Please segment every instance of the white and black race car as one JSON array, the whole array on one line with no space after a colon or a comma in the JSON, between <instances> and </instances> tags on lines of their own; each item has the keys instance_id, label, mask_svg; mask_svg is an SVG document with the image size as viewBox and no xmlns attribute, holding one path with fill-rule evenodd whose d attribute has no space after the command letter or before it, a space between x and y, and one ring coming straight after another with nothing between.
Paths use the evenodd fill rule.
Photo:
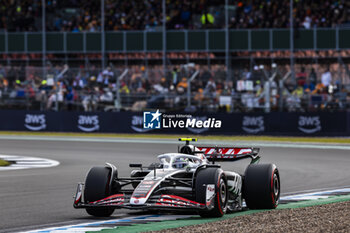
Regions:
<instances>
[{"instance_id":1,"label":"white and black race car","mask_svg":"<svg viewBox=\"0 0 350 233\"><path fill-rule=\"evenodd\" d=\"M179 141L186 141L186 145L178 148L178 153L166 153L158 156L159 162L145 168L140 164L130 164L130 167L139 168L132 171L130 177L119 177L116 166L108 163L104 166L91 168L86 177L85 183L79 183L74 201L74 208L85 208L88 214L99 217L110 216L115 209L121 208L147 210L186 210L197 211L201 217L221 217L227 212L242 210L243 199L249 209L274 209L278 204L280 193L280 179L277 167L273 164L258 164L260 159L258 148L238 147L198 146L190 145L189 142L197 139L183 138ZM246 169L244 175L239 174L233 171L223 171L216 161L235 161L245 158L251 158L251 162Z\"/></svg>"}]
</instances>

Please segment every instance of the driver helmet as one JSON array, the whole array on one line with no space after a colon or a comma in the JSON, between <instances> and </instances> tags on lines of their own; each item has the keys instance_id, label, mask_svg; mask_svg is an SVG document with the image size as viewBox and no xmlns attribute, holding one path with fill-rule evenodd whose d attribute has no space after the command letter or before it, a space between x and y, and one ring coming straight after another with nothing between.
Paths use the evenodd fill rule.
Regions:
<instances>
[{"instance_id":1,"label":"driver helmet","mask_svg":"<svg viewBox=\"0 0 350 233\"><path fill-rule=\"evenodd\" d=\"M189 160L186 158L176 158L173 164L174 169L175 168L179 168L180 169L185 167L189 164Z\"/></svg>"}]
</instances>

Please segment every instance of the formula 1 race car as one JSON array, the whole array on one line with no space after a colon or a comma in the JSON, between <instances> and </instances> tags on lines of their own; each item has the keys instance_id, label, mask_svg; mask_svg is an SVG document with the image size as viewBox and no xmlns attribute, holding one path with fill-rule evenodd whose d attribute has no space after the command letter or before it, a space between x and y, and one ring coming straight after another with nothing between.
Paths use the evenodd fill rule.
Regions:
<instances>
[{"instance_id":1,"label":"formula 1 race car","mask_svg":"<svg viewBox=\"0 0 350 233\"><path fill-rule=\"evenodd\" d=\"M104 166L91 168L86 177L85 183L79 183L74 201L74 208L85 208L88 214L99 217L108 217L118 208L136 209L144 210L148 209L157 210L187 210L196 211L201 217L221 217L227 212L242 210L243 199L249 209L272 209L277 207L280 195L280 179L277 167L273 164L258 164L260 157L258 153L260 148L236 147L199 146L190 145L189 141L198 141L191 138L183 138L179 141L186 141L186 144L178 148L178 153L166 153L158 156L159 162L144 168L141 164L130 164L130 167L139 168L132 171L130 177L119 177L116 166L108 163ZM220 161L235 161L246 158L251 158L251 162L246 169L244 175L231 171L223 171L219 165L214 163Z\"/></svg>"}]
</instances>

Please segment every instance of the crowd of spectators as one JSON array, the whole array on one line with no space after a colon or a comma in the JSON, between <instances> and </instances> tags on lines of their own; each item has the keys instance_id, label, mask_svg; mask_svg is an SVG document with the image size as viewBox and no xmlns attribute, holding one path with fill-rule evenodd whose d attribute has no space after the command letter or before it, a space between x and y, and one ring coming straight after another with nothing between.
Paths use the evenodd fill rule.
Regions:
<instances>
[{"instance_id":1,"label":"crowd of spectators","mask_svg":"<svg viewBox=\"0 0 350 233\"><path fill-rule=\"evenodd\" d=\"M46 0L46 26L48 31L70 31L74 32L87 31L92 32L101 30L101 0ZM162 0L135 0L127 1L105 0L105 30L155 30L162 25L163 20L162 9ZM229 0L229 28L284 28L289 27L289 0L260 0L238 1ZM224 26L225 1L206 0L192 1L188 0L180 1L172 1L166 0L166 17L168 29L189 29L212 28L220 28ZM296 28L333 27L350 24L350 2L346 0L331 1L327 0L294 0L294 8L293 12L295 20L294 24ZM3 0L0 9L0 30L15 31L41 31L42 0Z\"/></svg>"},{"instance_id":2,"label":"crowd of spectators","mask_svg":"<svg viewBox=\"0 0 350 233\"><path fill-rule=\"evenodd\" d=\"M290 5L290 0L253 0L251 1L238 1L235 16L231 18L231 28L284 28L289 27ZM295 20L294 25L297 28L304 28L309 29L315 27L334 27L345 24L350 24L350 2L345 0L332 1L326 0L321 0L317 1L313 0L294 0L293 15Z\"/></svg>"},{"instance_id":3,"label":"crowd of spectators","mask_svg":"<svg viewBox=\"0 0 350 233\"><path fill-rule=\"evenodd\" d=\"M289 69L289 65L282 67L283 73L278 71L272 80L270 78L269 87L266 86L267 77L271 77L272 71L262 71L260 67L255 66L253 73L246 70L243 72L242 79L238 81L238 85L243 93L241 98L244 108L253 111L260 108L266 108L266 93L264 89L269 88L269 108L276 110L297 111L323 111L344 110L349 108L350 95L350 91L348 67L343 67L338 63L324 65L308 64L302 64L296 65L295 82L291 76L284 76ZM284 80L282 86L279 80ZM251 85L247 85L247 82L251 82Z\"/></svg>"},{"instance_id":4,"label":"crowd of spectators","mask_svg":"<svg viewBox=\"0 0 350 233\"><path fill-rule=\"evenodd\" d=\"M265 111L267 100L272 111L295 111L344 110L350 108L350 96L349 75L345 73L339 73L339 64L317 66L313 64L296 66L296 79L286 78L282 87L279 82L289 70L288 66L269 67L255 66L252 70L239 68L233 69L231 77L227 79L224 65L202 66L191 64L179 66L173 66L164 76L161 66L155 66L148 70L143 66L130 66L128 74L117 82L117 78L122 73L123 69L108 67L102 70L92 66L88 68L82 67L75 69L70 69L63 75L59 75L64 67L58 66L48 66L43 79L43 70L33 67L8 67L0 66L0 108L22 108L42 110L53 110L57 100L60 109L86 111L104 111L121 109L135 111L157 108L169 110L202 111L237 111L241 112L254 111ZM187 91L190 87L192 104L190 108L187 107ZM188 80L199 69L199 75L189 84ZM267 87L267 77L271 77L275 71L278 71ZM269 101L265 96L269 91Z\"/></svg>"},{"instance_id":5,"label":"crowd of spectators","mask_svg":"<svg viewBox=\"0 0 350 233\"><path fill-rule=\"evenodd\" d=\"M117 78L122 72L123 68L108 67L102 70L92 65L88 67L72 68L62 76L58 76L63 66L49 66L45 69L27 66L0 66L0 108L12 108L23 107L30 109L51 110L58 101L60 109L89 111L96 110L120 109L140 111L148 108L185 109L187 105L187 91L190 87L191 98L193 106L188 111L204 110L209 111L260 111L266 107L267 101L271 110L303 111L329 109L349 109L349 67L335 63L320 66L313 64L297 64L295 78L287 78L282 88L278 81L291 69L286 65L278 64L280 71L267 87L266 82L276 69L266 67L262 69L258 66L244 68L244 64L239 67L234 67L228 79L223 65L200 66L191 64L168 67L168 71L165 75L161 66L154 65L150 68L141 65L129 66L129 73L122 79L117 82ZM45 0L46 31L93 32L101 31L101 0ZM158 30L163 23L162 0L125 1L105 0L105 31L128 30ZM238 1L229 0L229 28L285 28L290 26L289 17L289 0L260 0ZM166 0L166 24L168 29L184 29L223 28L225 8L223 0L175 1ZM342 0L333 1L325 0L294 0L294 28L301 28L350 26L350 1ZM0 9L0 31L41 31L42 0L3 0ZM322 58L349 57L349 50L331 50L313 51L295 51L295 58ZM275 51L237 52L232 54L232 58L289 58L290 51ZM162 59L162 53L110 53L107 58L112 61L126 59ZM213 59L216 55L212 53L203 53L168 52L168 59ZM41 60L40 54L3 54L1 59L9 61L13 59L32 60ZM97 60L101 59L100 54L76 54L77 58L85 59L92 55ZM188 80L197 69L200 73L189 85ZM47 54L48 59L54 60L54 55Z\"/></svg>"}]
</instances>

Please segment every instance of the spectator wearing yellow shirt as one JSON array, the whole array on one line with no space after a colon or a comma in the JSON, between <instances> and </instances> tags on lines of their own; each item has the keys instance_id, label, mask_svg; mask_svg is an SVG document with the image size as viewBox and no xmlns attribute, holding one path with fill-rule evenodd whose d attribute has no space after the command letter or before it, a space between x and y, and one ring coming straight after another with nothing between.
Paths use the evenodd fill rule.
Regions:
<instances>
[{"instance_id":1,"label":"spectator wearing yellow shirt","mask_svg":"<svg viewBox=\"0 0 350 233\"><path fill-rule=\"evenodd\" d=\"M214 23L215 19L213 15L210 13L206 11L203 11L205 12L201 15L201 19L202 27L205 28L212 27Z\"/></svg>"},{"instance_id":2,"label":"spectator wearing yellow shirt","mask_svg":"<svg viewBox=\"0 0 350 233\"><path fill-rule=\"evenodd\" d=\"M129 88L128 87L125 82L122 82L121 84L121 88L119 90L120 94L121 93L129 94L130 92Z\"/></svg>"},{"instance_id":3,"label":"spectator wearing yellow shirt","mask_svg":"<svg viewBox=\"0 0 350 233\"><path fill-rule=\"evenodd\" d=\"M297 88L292 92L292 96L293 95L299 98L302 98L304 93L304 90L302 86L297 86Z\"/></svg>"}]
</instances>

